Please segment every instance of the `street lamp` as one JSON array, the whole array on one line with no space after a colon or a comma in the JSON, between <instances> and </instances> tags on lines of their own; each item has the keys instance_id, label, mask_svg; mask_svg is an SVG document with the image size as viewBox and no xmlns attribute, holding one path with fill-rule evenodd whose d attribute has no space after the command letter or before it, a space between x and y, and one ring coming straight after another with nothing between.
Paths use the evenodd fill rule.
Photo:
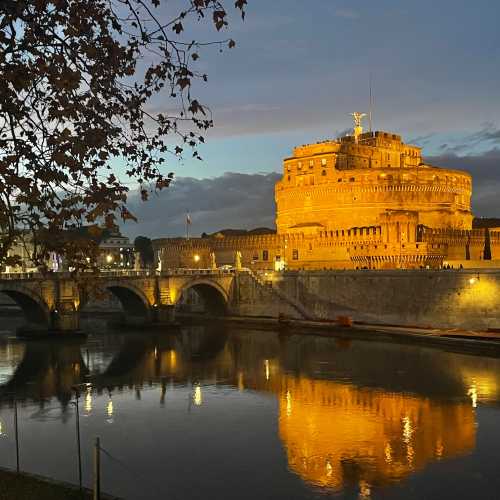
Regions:
<instances>
[{"instance_id":1,"label":"street lamp","mask_svg":"<svg viewBox=\"0 0 500 500\"><path fill-rule=\"evenodd\" d=\"M113 256L110 254L109 253L106 257L106 261L109 265L110 264L113 262Z\"/></svg>"},{"instance_id":2,"label":"street lamp","mask_svg":"<svg viewBox=\"0 0 500 500\"><path fill-rule=\"evenodd\" d=\"M195 263L198 263L200 260L200 255L196 254L195 254L193 258L194 258Z\"/></svg>"}]
</instances>

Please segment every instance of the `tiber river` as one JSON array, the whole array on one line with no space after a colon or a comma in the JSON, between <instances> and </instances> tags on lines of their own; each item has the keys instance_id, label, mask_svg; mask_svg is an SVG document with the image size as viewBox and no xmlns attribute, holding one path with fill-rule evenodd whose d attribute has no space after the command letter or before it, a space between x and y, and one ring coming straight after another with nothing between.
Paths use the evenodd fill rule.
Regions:
<instances>
[{"instance_id":1,"label":"tiber river","mask_svg":"<svg viewBox=\"0 0 500 500\"><path fill-rule=\"evenodd\" d=\"M2 316L0 342L0 466L15 468L15 455L12 394L18 399L21 470L78 483L73 385L82 384L80 411L84 485L91 485L93 439L98 435L106 452L102 457L103 491L129 499L191 500L196 499L320 499L324 498L477 499L500 498L500 360L404 344L292 335L281 336L276 332L236 328L217 324L185 327L176 332L147 331L107 332L95 324L86 340L19 341L8 331L16 325Z\"/></svg>"}]
</instances>

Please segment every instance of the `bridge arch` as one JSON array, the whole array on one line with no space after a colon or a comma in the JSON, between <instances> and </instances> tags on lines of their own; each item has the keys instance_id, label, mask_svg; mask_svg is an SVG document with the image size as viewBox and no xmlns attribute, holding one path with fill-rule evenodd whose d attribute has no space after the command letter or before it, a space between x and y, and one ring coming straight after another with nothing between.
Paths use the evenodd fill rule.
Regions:
<instances>
[{"instance_id":1,"label":"bridge arch","mask_svg":"<svg viewBox=\"0 0 500 500\"><path fill-rule=\"evenodd\" d=\"M149 322L151 319L151 304L142 290L133 284L120 281L106 282L103 287L112 293L120 302L123 308L127 321L131 320L134 322Z\"/></svg>"},{"instance_id":2,"label":"bridge arch","mask_svg":"<svg viewBox=\"0 0 500 500\"><path fill-rule=\"evenodd\" d=\"M16 283L0 283L0 292L6 295L13 300L21 309L27 322L40 328L48 328L51 323L51 316L49 307L41 295L27 287Z\"/></svg>"},{"instance_id":3,"label":"bridge arch","mask_svg":"<svg viewBox=\"0 0 500 500\"><path fill-rule=\"evenodd\" d=\"M204 303L206 311L207 312L214 315L221 316L226 315L229 299L228 292L217 282L213 280L201 278L195 278L183 284L178 291L177 296L178 297L177 301L191 289L195 291L201 298Z\"/></svg>"},{"instance_id":4,"label":"bridge arch","mask_svg":"<svg viewBox=\"0 0 500 500\"><path fill-rule=\"evenodd\" d=\"M132 324L142 324L150 322L152 318L151 308L151 304L143 290L134 284L123 280L104 280L99 282L95 289L92 285L84 288L81 293L80 312L90 303L103 298L99 295L104 291L108 292L118 299L122 307L124 319Z\"/></svg>"}]
</instances>

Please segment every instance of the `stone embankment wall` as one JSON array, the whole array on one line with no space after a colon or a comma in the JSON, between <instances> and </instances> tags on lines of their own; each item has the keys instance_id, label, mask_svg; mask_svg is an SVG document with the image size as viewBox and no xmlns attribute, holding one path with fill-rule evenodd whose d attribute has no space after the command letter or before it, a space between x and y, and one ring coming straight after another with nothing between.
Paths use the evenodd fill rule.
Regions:
<instances>
[{"instance_id":1,"label":"stone embankment wall","mask_svg":"<svg viewBox=\"0 0 500 500\"><path fill-rule=\"evenodd\" d=\"M274 287L282 291L290 299L299 303L316 319L334 319L339 315L349 315L356 321L426 327L483 329L488 328L500 328L500 270L452 270L328 271L319 272L309 271L301 272L275 273L271 276ZM278 307L269 302L268 311L278 314Z\"/></svg>"}]
</instances>

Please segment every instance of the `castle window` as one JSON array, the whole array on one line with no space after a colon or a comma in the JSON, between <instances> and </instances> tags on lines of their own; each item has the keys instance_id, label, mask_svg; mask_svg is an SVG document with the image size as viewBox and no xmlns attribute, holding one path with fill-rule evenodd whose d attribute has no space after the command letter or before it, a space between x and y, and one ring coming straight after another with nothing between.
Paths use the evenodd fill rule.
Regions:
<instances>
[{"instance_id":1,"label":"castle window","mask_svg":"<svg viewBox=\"0 0 500 500\"><path fill-rule=\"evenodd\" d=\"M326 166L327 162L328 161L324 158L321 159L321 164L322 166Z\"/></svg>"},{"instance_id":2,"label":"castle window","mask_svg":"<svg viewBox=\"0 0 500 500\"><path fill-rule=\"evenodd\" d=\"M326 176L326 172L327 171L323 170L321 175L324 176Z\"/></svg>"},{"instance_id":3,"label":"castle window","mask_svg":"<svg viewBox=\"0 0 500 500\"><path fill-rule=\"evenodd\" d=\"M264 261L268 261L269 256L268 251L269 250L263 250L262 255L262 260Z\"/></svg>"},{"instance_id":4,"label":"castle window","mask_svg":"<svg viewBox=\"0 0 500 500\"><path fill-rule=\"evenodd\" d=\"M347 235L350 236L351 235L351 231L350 228L347 232Z\"/></svg>"},{"instance_id":5,"label":"castle window","mask_svg":"<svg viewBox=\"0 0 500 500\"><path fill-rule=\"evenodd\" d=\"M291 179L291 177L289 174L288 176L288 181L292 180Z\"/></svg>"},{"instance_id":6,"label":"castle window","mask_svg":"<svg viewBox=\"0 0 500 500\"><path fill-rule=\"evenodd\" d=\"M302 169L302 162L298 162L298 169Z\"/></svg>"},{"instance_id":7,"label":"castle window","mask_svg":"<svg viewBox=\"0 0 500 500\"><path fill-rule=\"evenodd\" d=\"M296 249L295 248L292 252L292 259L294 260L298 260L299 258L299 251Z\"/></svg>"},{"instance_id":8,"label":"castle window","mask_svg":"<svg viewBox=\"0 0 500 500\"><path fill-rule=\"evenodd\" d=\"M312 245L313 244L309 243L309 250L312 251Z\"/></svg>"},{"instance_id":9,"label":"castle window","mask_svg":"<svg viewBox=\"0 0 500 500\"><path fill-rule=\"evenodd\" d=\"M259 258L258 254L254 254L252 260L257 261Z\"/></svg>"},{"instance_id":10,"label":"castle window","mask_svg":"<svg viewBox=\"0 0 500 500\"><path fill-rule=\"evenodd\" d=\"M349 182L355 182L355 178L353 177L352 176L349 180Z\"/></svg>"},{"instance_id":11,"label":"castle window","mask_svg":"<svg viewBox=\"0 0 500 500\"><path fill-rule=\"evenodd\" d=\"M340 178L338 178L338 182L342 182L342 179Z\"/></svg>"},{"instance_id":12,"label":"castle window","mask_svg":"<svg viewBox=\"0 0 500 500\"><path fill-rule=\"evenodd\" d=\"M314 164L314 161L312 160L310 160L309 165L310 168L313 168Z\"/></svg>"}]
</instances>

